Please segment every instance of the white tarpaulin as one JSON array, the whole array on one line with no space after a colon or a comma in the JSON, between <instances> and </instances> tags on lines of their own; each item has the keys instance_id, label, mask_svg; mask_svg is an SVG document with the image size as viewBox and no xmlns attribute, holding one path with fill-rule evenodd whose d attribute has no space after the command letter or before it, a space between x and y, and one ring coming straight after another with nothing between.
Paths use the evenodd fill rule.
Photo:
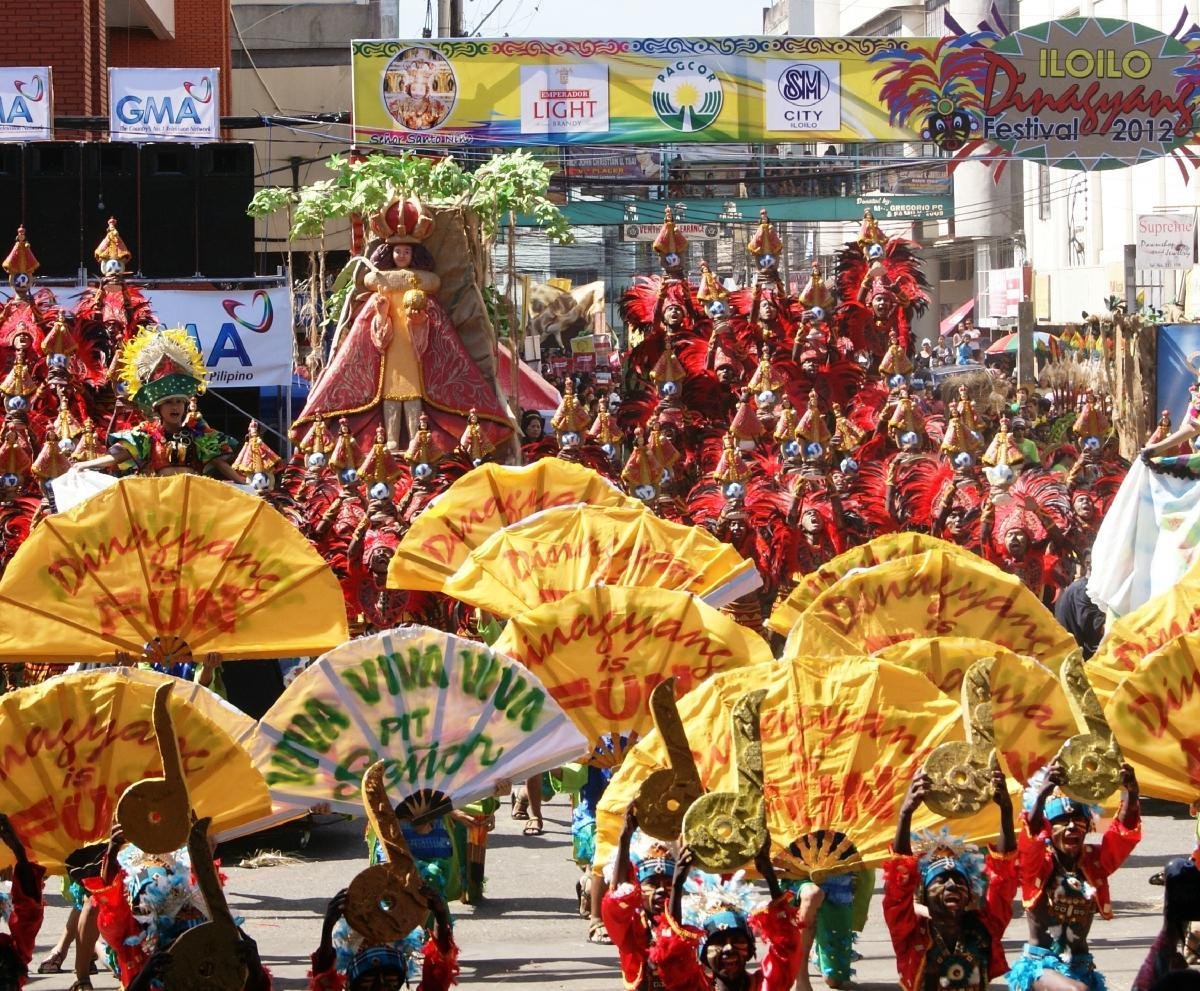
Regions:
<instances>
[{"instance_id":1,"label":"white tarpaulin","mask_svg":"<svg viewBox=\"0 0 1200 991\"><path fill-rule=\"evenodd\" d=\"M219 70L215 68L109 68L110 141L169 141L193 143L216 141L219 137Z\"/></svg>"},{"instance_id":2,"label":"white tarpaulin","mask_svg":"<svg viewBox=\"0 0 1200 991\"><path fill-rule=\"evenodd\" d=\"M228 291L146 290L153 311L165 327L184 327L197 343L209 373L210 388L288 386L292 380L293 342L291 297L287 287L278 288Z\"/></svg>"},{"instance_id":3,"label":"white tarpaulin","mask_svg":"<svg viewBox=\"0 0 1200 991\"><path fill-rule=\"evenodd\" d=\"M1124 615L1173 586L1200 555L1200 482L1154 472L1141 461L1135 459L1097 533L1092 552L1092 571L1087 588L1089 597L1102 609L1115 616Z\"/></svg>"}]
</instances>

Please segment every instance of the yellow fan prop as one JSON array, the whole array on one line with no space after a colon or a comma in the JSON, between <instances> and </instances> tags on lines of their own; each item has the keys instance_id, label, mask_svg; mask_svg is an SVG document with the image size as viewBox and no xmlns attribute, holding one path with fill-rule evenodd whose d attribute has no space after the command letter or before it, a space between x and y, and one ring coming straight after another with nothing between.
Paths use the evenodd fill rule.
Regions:
<instances>
[{"instance_id":1,"label":"yellow fan prop","mask_svg":"<svg viewBox=\"0 0 1200 991\"><path fill-rule=\"evenodd\" d=\"M65 675L0 697L0 736L7 765L0 783L0 806L9 815L32 856L54 874L75 849L108 837L118 799L131 783L164 773L151 716L155 691L160 683L182 684L170 676L114 669ZM252 765L250 756L223 728L183 698L172 696L169 705L191 802L199 817L212 816L216 832L269 818L272 807L264 779Z\"/></svg>"},{"instance_id":2,"label":"yellow fan prop","mask_svg":"<svg viewBox=\"0 0 1200 991\"><path fill-rule=\"evenodd\" d=\"M1143 660L1120 683L1105 707L1105 714L1125 757L1135 768L1142 793L1155 798L1188 803L1200 800L1200 687L1200 633L1190 633L1173 639Z\"/></svg>"},{"instance_id":3,"label":"yellow fan prop","mask_svg":"<svg viewBox=\"0 0 1200 991\"><path fill-rule=\"evenodd\" d=\"M442 589L446 594L501 617L511 617L593 585L670 588L689 592L718 608L762 586L755 564L702 528L664 521L643 507L625 508L579 505L540 512L493 534L471 553Z\"/></svg>"},{"instance_id":4,"label":"yellow fan prop","mask_svg":"<svg viewBox=\"0 0 1200 991\"><path fill-rule=\"evenodd\" d=\"M1111 623L1097 653L1085 663L1085 669L1092 685L1103 704L1111 697L1117 686L1145 658L1177 637L1200 629L1200 577L1194 568L1176 585L1169 590L1152 598L1141 606Z\"/></svg>"},{"instance_id":5,"label":"yellow fan prop","mask_svg":"<svg viewBox=\"0 0 1200 991\"><path fill-rule=\"evenodd\" d=\"M785 600L777 602L767 622L768 628L781 636L787 636L795 622L821 592L853 570L863 569L930 550L943 550L949 553L959 553L972 557L977 556L955 544L920 533L904 531L883 535L849 549L812 572L805 574Z\"/></svg>"},{"instance_id":6,"label":"yellow fan prop","mask_svg":"<svg viewBox=\"0 0 1200 991\"><path fill-rule=\"evenodd\" d=\"M1076 645L1072 636L1059 625L1043 604L1017 579L981 559L935 549L848 575L822 592L796 622L788 637L785 656L845 653L847 643L854 645L854 653L872 653L889 645L916 638L962 636L991 641L1017 653L1033 657L1054 671Z\"/></svg>"},{"instance_id":7,"label":"yellow fan prop","mask_svg":"<svg viewBox=\"0 0 1200 991\"><path fill-rule=\"evenodd\" d=\"M748 692L766 689L760 715L766 815L777 860L790 864L789 873L816 877L878 864L888 856L899 809L914 774L939 743L964 738L959 704L918 673L872 657L799 658L718 674L679 700L678 708L701 779L708 791L731 791L736 787L730 754L732 705ZM650 773L668 765L667 752L657 732L652 732L631 749L599 802L596 864L604 864L614 847L627 808ZM993 837L999 827L995 808L986 808L975 816L954 821L954 832L978 840ZM924 807L915 817L914 828L938 827L944 821ZM799 861L785 849L793 841L807 849L807 856ZM835 853L829 847L833 832L844 834Z\"/></svg>"},{"instance_id":8,"label":"yellow fan prop","mask_svg":"<svg viewBox=\"0 0 1200 991\"><path fill-rule=\"evenodd\" d=\"M609 481L590 469L555 458L545 458L521 468L487 463L465 474L435 499L416 519L400 543L390 565L387 580L388 587L414 590L441 591L444 583L466 559L468 554L496 531L543 510L580 503L639 509L641 502L626 496Z\"/></svg>"},{"instance_id":9,"label":"yellow fan prop","mask_svg":"<svg viewBox=\"0 0 1200 991\"><path fill-rule=\"evenodd\" d=\"M660 681L674 676L680 695L717 672L771 660L771 651L763 639L689 593L671 590L594 586L511 619L493 648L518 660L535 673L593 748L603 745L614 763L620 760L622 736L631 741L651 728L650 694Z\"/></svg>"},{"instance_id":10,"label":"yellow fan prop","mask_svg":"<svg viewBox=\"0 0 1200 991\"><path fill-rule=\"evenodd\" d=\"M64 661L113 659L125 654L170 663L215 652L227 660L297 656L321 652L348 637L345 610L337 580L319 554L285 518L263 501L226 484L194 475L125 479L66 512L46 518L17 551L0 581L0 661Z\"/></svg>"},{"instance_id":11,"label":"yellow fan prop","mask_svg":"<svg viewBox=\"0 0 1200 991\"><path fill-rule=\"evenodd\" d=\"M1031 658L1022 656L995 643L966 637L916 638L880 649L874 656L920 672L951 697L957 698L967 669L978 659L995 657L990 676L991 710L996 749L1009 775L1021 782L1028 781L1034 772L1052 760L1063 743L1078 731L1068 701L1055 674Z\"/></svg>"}]
</instances>

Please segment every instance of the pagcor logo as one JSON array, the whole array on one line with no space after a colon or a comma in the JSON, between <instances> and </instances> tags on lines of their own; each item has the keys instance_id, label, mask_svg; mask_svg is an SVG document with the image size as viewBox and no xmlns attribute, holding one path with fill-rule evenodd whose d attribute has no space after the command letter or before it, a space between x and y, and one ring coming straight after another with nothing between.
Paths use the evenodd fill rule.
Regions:
<instances>
[{"instance_id":1,"label":"pagcor logo","mask_svg":"<svg viewBox=\"0 0 1200 991\"><path fill-rule=\"evenodd\" d=\"M262 334L267 332L271 328L273 320L273 311L269 295L265 290L259 289L254 292L249 306L259 315L250 319L243 318L239 313L246 304L236 299L225 299L222 304L228 315L240 326L254 333Z\"/></svg>"},{"instance_id":2,"label":"pagcor logo","mask_svg":"<svg viewBox=\"0 0 1200 991\"><path fill-rule=\"evenodd\" d=\"M190 123L198 128L204 126L199 107L211 103L213 90L210 78L205 76L198 82L187 81L183 83L183 96L174 98L169 95L156 97L131 94L122 97L115 106L115 114L122 123L129 126L166 124L175 127Z\"/></svg>"}]
</instances>

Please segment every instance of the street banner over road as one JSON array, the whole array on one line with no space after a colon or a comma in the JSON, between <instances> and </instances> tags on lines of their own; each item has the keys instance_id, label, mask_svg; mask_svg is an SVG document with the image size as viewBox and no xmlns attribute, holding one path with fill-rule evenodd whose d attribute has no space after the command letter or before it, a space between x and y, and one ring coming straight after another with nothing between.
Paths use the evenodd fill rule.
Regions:
<instances>
[{"instance_id":1,"label":"street banner over road","mask_svg":"<svg viewBox=\"0 0 1200 991\"><path fill-rule=\"evenodd\" d=\"M1009 33L1003 25L985 24L970 33L949 22L956 33L927 39L758 37L637 39L476 39L353 41L355 141L377 145L457 145L755 143L779 141L927 141L960 158L977 154L992 161L998 174L1013 157L1082 170L1120 167L1174 153L1185 170L1197 158L1183 148L1196 132L1200 95L1200 32L1184 32L1185 20L1170 34L1120 20L1070 17Z\"/></svg>"}]
</instances>

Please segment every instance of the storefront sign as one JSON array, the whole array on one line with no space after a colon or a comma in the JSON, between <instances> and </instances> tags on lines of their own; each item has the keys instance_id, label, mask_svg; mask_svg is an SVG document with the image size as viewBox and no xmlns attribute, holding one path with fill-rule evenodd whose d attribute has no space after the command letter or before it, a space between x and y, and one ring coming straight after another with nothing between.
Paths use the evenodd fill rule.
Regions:
<instances>
[{"instance_id":1,"label":"storefront sign","mask_svg":"<svg viewBox=\"0 0 1200 991\"><path fill-rule=\"evenodd\" d=\"M207 291L147 290L151 308L165 327L185 327L197 344L209 373L209 386L213 388L287 386L292 378L293 338L291 299L286 287L275 288L223 292Z\"/></svg>"},{"instance_id":2,"label":"storefront sign","mask_svg":"<svg viewBox=\"0 0 1200 991\"><path fill-rule=\"evenodd\" d=\"M619 178L657 180L662 176L661 156L659 152L646 149L613 150L587 154L572 149L567 152L563 171L568 178Z\"/></svg>"},{"instance_id":3,"label":"storefront sign","mask_svg":"<svg viewBox=\"0 0 1200 991\"><path fill-rule=\"evenodd\" d=\"M217 140L219 136L219 69L109 68L110 140L145 142L150 141L204 142Z\"/></svg>"},{"instance_id":4,"label":"storefront sign","mask_svg":"<svg viewBox=\"0 0 1200 991\"><path fill-rule=\"evenodd\" d=\"M53 139L53 110L51 68L47 67L6 68L0 68L0 142L20 142Z\"/></svg>"},{"instance_id":5,"label":"storefront sign","mask_svg":"<svg viewBox=\"0 0 1200 991\"><path fill-rule=\"evenodd\" d=\"M1189 269L1196 260L1195 241L1196 218L1194 214L1150 214L1137 216L1136 269Z\"/></svg>"},{"instance_id":6,"label":"storefront sign","mask_svg":"<svg viewBox=\"0 0 1200 991\"><path fill-rule=\"evenodd\" d=\"M716 223L675 223L675 231L682 234L690 240L714 240L720 235L720 225ZM622 225L622 239L626 241L647 242L653 242L663 228L661 222L656 224L628 223Z\"/></svg>"}]
</instances>

